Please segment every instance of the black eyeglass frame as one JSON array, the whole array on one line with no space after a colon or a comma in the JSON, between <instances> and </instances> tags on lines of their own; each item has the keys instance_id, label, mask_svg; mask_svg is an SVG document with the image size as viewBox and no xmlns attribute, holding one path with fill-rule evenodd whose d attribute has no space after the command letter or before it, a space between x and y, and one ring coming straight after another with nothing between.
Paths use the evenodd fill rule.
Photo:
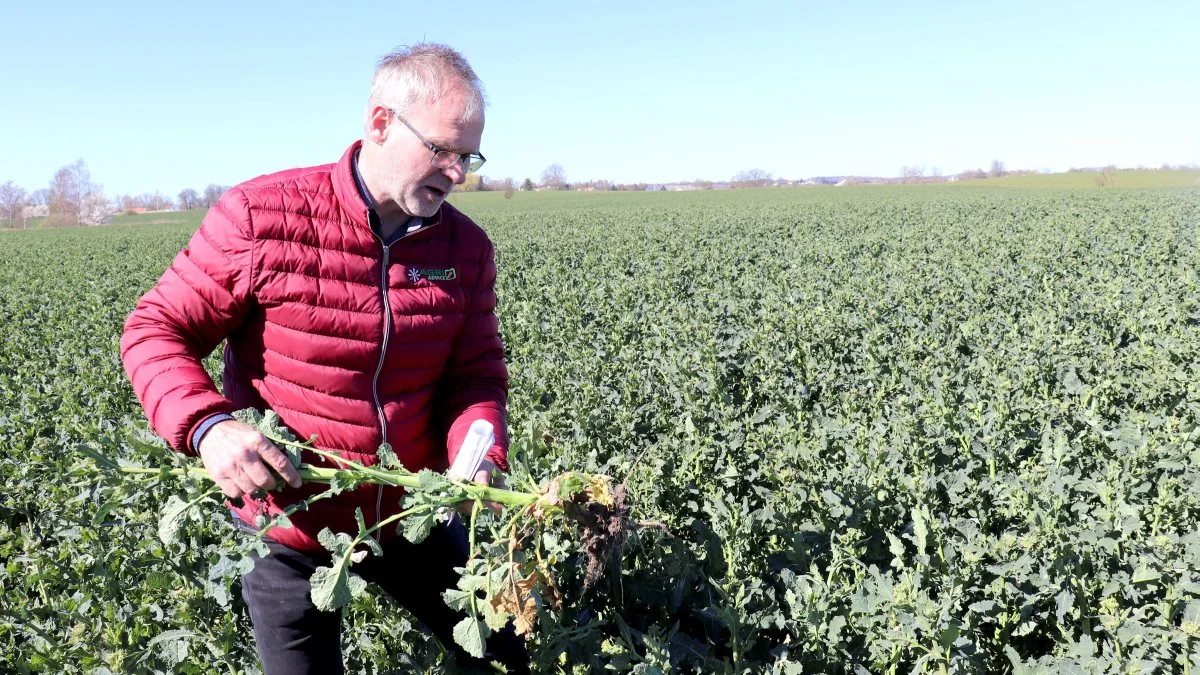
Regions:
<instances>
[{"instance_id":1,"label":"black eyeglass frame","mask_svg":"<svg viewBox=\"0 0 1200 675\"><path fill-rule=\"evenodd\" d=\"M419 132L401 115L394 109L388 108L389 112L415 135L433 154L430 163L438 168L445 169L457 164L461 164L467 173L475 173L487 160L482 154L476 153L461 154L438 146L427 139Z\"/></svg>"}]
</instances>

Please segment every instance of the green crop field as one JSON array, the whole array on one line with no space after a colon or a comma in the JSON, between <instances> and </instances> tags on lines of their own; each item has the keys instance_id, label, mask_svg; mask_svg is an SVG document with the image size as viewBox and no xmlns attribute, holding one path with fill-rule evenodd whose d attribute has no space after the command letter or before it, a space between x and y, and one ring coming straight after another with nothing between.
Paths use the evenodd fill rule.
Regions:
<instances>
[{"instance_id":1,"label":"green crop field","mask_svg":"<svg viewBox=\"0 0 1200 675\"><path fill-rule=\"evenodd\" d=\"M638 527L600 584L584 591L578 541L546 540L562 603L544 602L529 644L536 672L853 673L948 672L1200 673L1200 188L1075 190L914 186L649 194L466 194L452 199L487 229L497 244L499 312L511 373L510 418L515 478L539 482L570 469L626 479ZM93 456L146 467L182 465L151 436L118 361L122 321L197 227L199 214L151 214L94 229L12 232L0 236L0 668L6 672L256 672L250 627L237 580L249 545L212 501L182 520L176 536L160 537L159 514L172 496L202 497L199 485L164 473L120 482L104 474ZM368 592L345 610L344 651L349 672L421 672L435 667L439 651L388 598Z\"/></svg>"}]
</instances>

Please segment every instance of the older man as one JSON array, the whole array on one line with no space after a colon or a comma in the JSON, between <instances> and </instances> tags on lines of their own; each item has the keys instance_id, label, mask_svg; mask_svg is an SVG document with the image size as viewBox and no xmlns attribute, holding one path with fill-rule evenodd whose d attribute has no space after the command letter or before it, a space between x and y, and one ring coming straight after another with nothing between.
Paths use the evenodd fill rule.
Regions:
<instances>
[{"instance_id":1,"label":"older man","mask_svg":"<svg viewBox=\"0 0 1200 675\"><path fill-rule=\"evenodd\" d=\"M289 170L249 180L225 193L155 287L142 298L126 323L121 348L125 368L154 429L180 452L198 455L226 496L243 501L233 514L241 524L275 513L324 487L304 485L281 451L259 433L228 415L241 407L271 408L301 438L317 437L317 445L369 466L377 462L376 449L386 441L409 470L447 468L473 420L488 420L498 438L474 480L487 484L494 466L506 471L505 415L507 375L495 312L493 244L477 225L443 200L483 163L484 100L480 81L462 56L446 46L425 44L388 54L377 67L365 113L364 138L350 146L336 164ZM330 558L317 541L319 530L356 531L354 511L361 508L368 526L399 511L399 490L364 485L291 516L293 528L272 530L269 553L242 582L266 673L342 672L338 614L318 612L309 599L308 575ZM449 648L455 616L439 595L456 582L453 568L466 560L462 538L444 527L415 547L386 527L381 540L386 556L364 560L354 571L377 583L411 611ZM509 634L490 642L491 657L518 671L526 668L523 644ZM223 391L219 393L200 362L225 339ZM275 487L274 471L290 486L256 500L254 492Z\"/></svg>"}]
</instances>

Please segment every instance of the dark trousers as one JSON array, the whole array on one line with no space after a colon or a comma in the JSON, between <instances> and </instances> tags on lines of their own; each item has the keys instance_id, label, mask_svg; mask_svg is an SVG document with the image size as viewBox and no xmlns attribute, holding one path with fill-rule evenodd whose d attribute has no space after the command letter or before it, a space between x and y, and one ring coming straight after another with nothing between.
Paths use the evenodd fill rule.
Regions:
<instances>
[{"instance_id":1,"label":"dark trousers","mask_svg":"<svg viewBox=\"0 0 1200 675\"><path fill-rule=\"evenodd\" d=\"M249 607L258 652L265 675L337 674L344 673L340 645L340 612L321 612L311 603L309 579L315 568L332 564L328 552L311 553L298 551L268 540L269 556L255 559L254 570L242 577L242 595ZM351 571L378 585L415 616L447 648L454 651L458 665L485 668L490 660L500 662L512 673L529 673L528 658L523 639L515 634L511 627L488 638L486 658L479 660L465 653L452 639L453 626L465 616L450 609L441 596L443 591L456 586L458 575L453 569L464 565L467 558L466 530L460 521L452 520L449 524L435 527L427 539L416 546L399 536L384 546L384 557L369 555Z\"/></svg>"}]
</instances>

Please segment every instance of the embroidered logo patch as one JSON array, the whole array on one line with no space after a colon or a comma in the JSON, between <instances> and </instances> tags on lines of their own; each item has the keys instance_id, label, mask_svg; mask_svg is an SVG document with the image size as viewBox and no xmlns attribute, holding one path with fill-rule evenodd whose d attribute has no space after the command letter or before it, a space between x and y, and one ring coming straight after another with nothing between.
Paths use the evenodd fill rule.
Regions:
<instances>
[{"instance_id":1,"label":"embroidered logo patch","mask_svg":"<svg viewBox=\"0 0 1200 675\"><path fill-rule=\"evenodd\" d=\"M455 280L457 276L455 268L410 268L407 273L410 283L416 283L422 279L427 279L431 281L448 281Z\"/></svg>"}]
</instances>

